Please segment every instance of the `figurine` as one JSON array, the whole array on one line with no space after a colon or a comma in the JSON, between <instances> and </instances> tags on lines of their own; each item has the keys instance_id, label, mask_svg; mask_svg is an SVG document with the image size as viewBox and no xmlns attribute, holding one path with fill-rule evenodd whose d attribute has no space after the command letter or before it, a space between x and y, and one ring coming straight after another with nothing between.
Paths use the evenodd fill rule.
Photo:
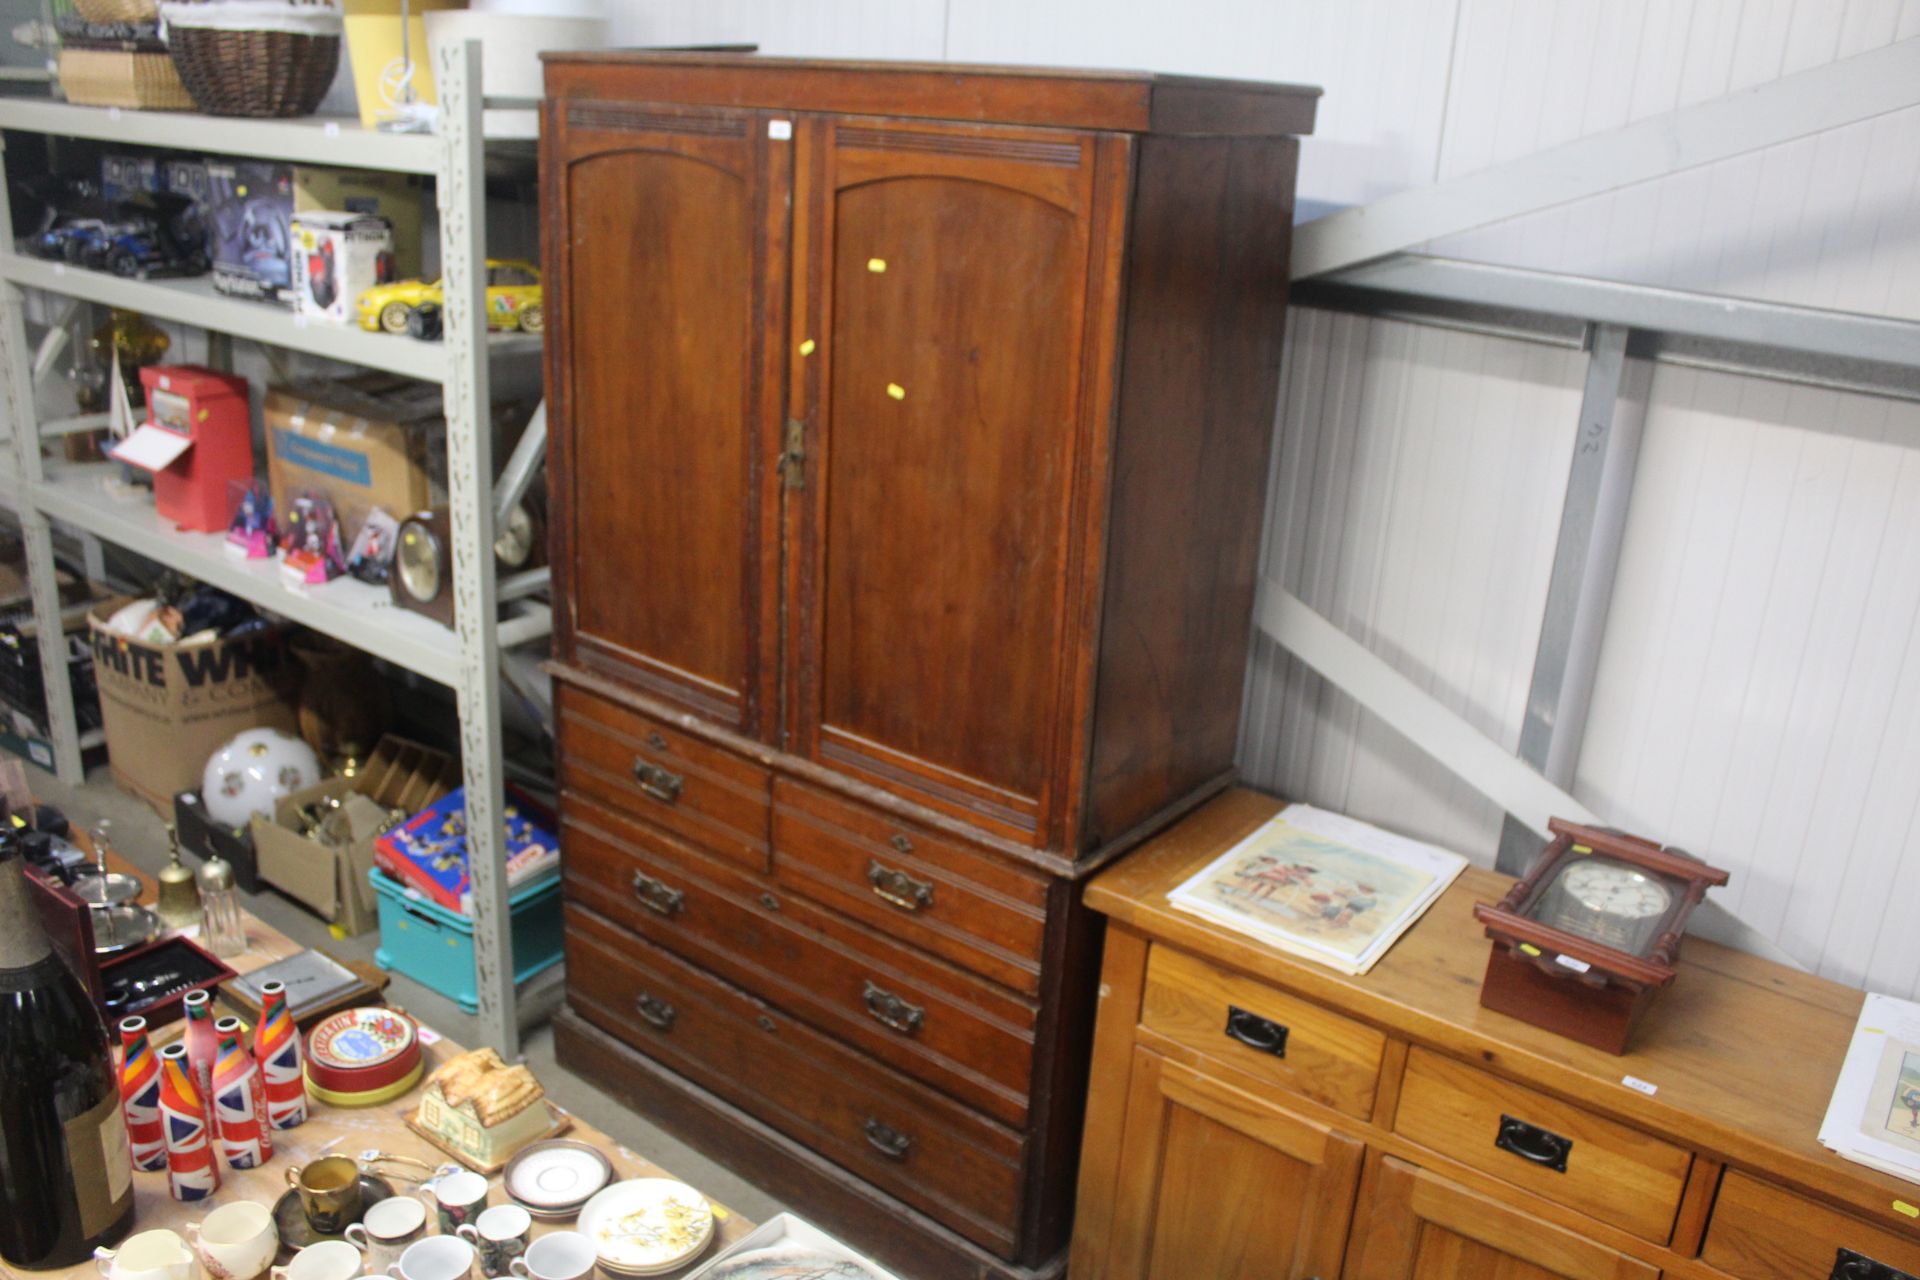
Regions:
<instances>
[{"instance_id":1,"label":"figurine","mask_svg":"<svg viewBox=\"0 0 1920 1280\"><path fill-rule=\"evenodd\" d=\"M375 506L369 512L353 544L348 561L348 572L361 581L382 585L388 580L399 523L381 508Z\"/></svg>"},{"instance_id":2,"label":"figurine","mask_svg":"<svg viewBox=\"0 0 1920 1280\"><path fill-rule=\"evenodd\" d=\"M248 559L265 559L273 555L278 532L275 524L273 502L270 492L264 483L256 481L243 487L228 530L227 541L229 553L243 555Z\"/></svg>"},{"instance_id":3,"label":"figurine","mask_svg":"<svg viewBox=\"0 0 1920 1280\"><path fill-rule=\"evenodd\" d=\"M281 571L291 583L309 585L323 584L343 574L346 568L337 525L330 502L323 495L307 494L296 498L286 516L282 547L285 557Z\"/></svg>"},{"instance_id":4,"label":"figurine","mask_svg":"<svg viewBox=\"0 0 1920 1280\"><path fill-rule=\"evenodd\" d=\"M487 259L486 320L489 328L539 334L544 330L543 286L539 267L522 259ZM409 325L416 314L430 307L437 314L444 301L441 281L406 280L378 285L361 293L357 300L358 320L363 329L399 335L415 331ZM438 326L421 326L417 336L438 337Z\"/></svg>"}]
</instances>

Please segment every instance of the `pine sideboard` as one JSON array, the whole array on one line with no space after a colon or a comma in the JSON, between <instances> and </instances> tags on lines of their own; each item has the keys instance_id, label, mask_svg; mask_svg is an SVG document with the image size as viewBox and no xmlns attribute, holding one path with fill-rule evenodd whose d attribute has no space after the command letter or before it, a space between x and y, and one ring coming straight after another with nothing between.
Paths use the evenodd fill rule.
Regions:
<instances>
[{"instance_id":1,"label":"pine sideboard","mask_svg":"<svg viewBox=\"0 0 1920 1280\"><path fill-rule=\"evenodd\" d=\"M1676 982L1655 1002L1624 1056L1609 1055L1479 1006L1489 944L1470 912L1475 901L1497 902L1512 880L1469 868L1367 976L1349 978L1170 908L1166 892L1283 807L1280 800L1233 788L1092 881L1085 900L1108 921L1070 1273L1078 1280L1196 1277L1278 1280L1909 1280L1920 1273L1920 1188L1843 1160L1820 1147L1816 1136L1861 1006L1862 992L1694 938L1687 941Z\"/></svg>"}]
</instances>

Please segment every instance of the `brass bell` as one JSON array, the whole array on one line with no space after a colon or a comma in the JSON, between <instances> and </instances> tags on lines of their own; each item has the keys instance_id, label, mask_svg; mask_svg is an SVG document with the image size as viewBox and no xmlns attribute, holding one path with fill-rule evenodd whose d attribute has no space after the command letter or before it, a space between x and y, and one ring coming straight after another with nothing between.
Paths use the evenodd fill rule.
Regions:
<instances>
[{"instance_id":1,"label":"brass bell","mask_svg":"<svg viewBox=\"0 0 1920 1280\"><path fill-rule=\"evenodd\" d=\"M182 930L200 923L200 897L193 871L182 864L177 833L174 823L167 823L167 830L170 849L170 861L157 875L159 890L155 910L168 930Z\"/></svg>"}]
</instances>

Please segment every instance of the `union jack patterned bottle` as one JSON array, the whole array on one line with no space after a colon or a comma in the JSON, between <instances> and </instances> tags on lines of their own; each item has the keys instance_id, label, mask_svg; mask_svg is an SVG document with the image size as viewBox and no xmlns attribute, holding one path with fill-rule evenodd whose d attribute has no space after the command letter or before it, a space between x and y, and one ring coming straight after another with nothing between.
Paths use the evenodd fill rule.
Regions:
<instances>
[{"instance_id":1,"label":"union jack patterned bottle","mask_svg":"<svg viewBox=\"0 0 1920 1280\"><path fill-rule=\"evenodd\" d=\"M166 1152L159 1106L161 1072L159 1059L150 1046L146 1019L137 1016L123 1019L119 1024L123 1048L119 1077L123 1111L130 1142L134 1167L144 1171L158 1171L167 1168Z\"/></svg>"},{"instance_id":2,"label":"union jack patterned bottle","mask_svg":"<svg viewBox=\"0 0 1920 1280\"><path fill-rule=\"evenodd\" d=\"M203 1103L210 1103L212 1067L217 1050L217 1042L209 995L204 989L187 993L183 1000L186 1022L184 1040L194 1081ZM209 1104L208 1117L211 1121L211 1108Z\"/></svg>"},{"instance_id":3,"label":"union jack patterned bottle","mask_svg":"<svg viewBox=\"0 0 1920 1280\"><path fill-rule=\"evenodd\" d=\"M220 1188L220 1174L207 1119L207 1111L194 1082L186 1045L177 1041L160 1050L161 1077L160 1112L164 1130L169 1190L175 1200L192 1201L206 1198Z\"/></svg>"},{"instance_id":4,"label":"union jack patterned bottle","mask_svg":"<svg viewBox=\"0 0 1920 1280\"><path fill-rule=\"evenodd\" d=\"M270 1121L273 1128L288 1129L301 1125L307 1119L308 1103L304 1073L304 1057L300 1035L290 1012L284 983L268 982L262 986L262 1011L256 1032L255 1054L261 1070Z\"/></svg>"},{"instance_id":5,"label":"union jack patterned bottle","mask_svg":"<svg viewBox=\"0 0 1920 1280\"><path fill-rule=\"evenodd\" d=\"M223 1156L233 1169L247 1169L262 1166L273 1156L273 1145L263 1078L249 1048L242 1043L244 1038L239 1019L230 1017L215 1022L218 1045L212 1081L213 1095L212 1116Z\"/></svg>"}]
</instances>

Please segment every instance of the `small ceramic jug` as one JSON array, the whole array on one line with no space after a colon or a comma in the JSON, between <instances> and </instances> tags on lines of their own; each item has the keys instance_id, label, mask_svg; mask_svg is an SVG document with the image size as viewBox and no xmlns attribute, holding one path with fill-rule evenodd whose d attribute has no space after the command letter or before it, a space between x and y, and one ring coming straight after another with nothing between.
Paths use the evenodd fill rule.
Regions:
<instances>
[{"instance_id":1,"label":"small ceramic jug","mask_svg":"<svg viewBox=\"0 0 1920 1280\"><path fill-rule=\"evenodd\" d=\"M156 1229L135 1234L124 1240L118 1249L97 1248L94 1253L96 1267L107 1280L189 1280L192 1270L193 1256L182 1237L168 1229Z\"/></svg>"}]
</instances>

